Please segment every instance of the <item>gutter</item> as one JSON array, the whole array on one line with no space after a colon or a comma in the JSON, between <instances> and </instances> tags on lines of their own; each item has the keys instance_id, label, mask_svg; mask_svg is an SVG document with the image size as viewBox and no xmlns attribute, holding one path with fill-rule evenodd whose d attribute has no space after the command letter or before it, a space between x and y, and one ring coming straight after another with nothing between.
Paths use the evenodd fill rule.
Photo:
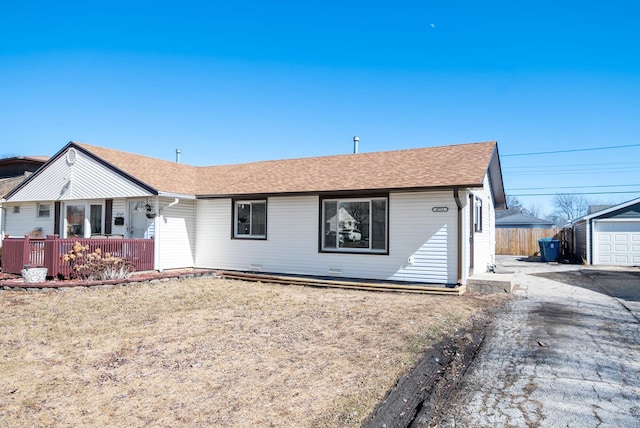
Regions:
<instances>
[{"instance_id":1,"label":"gutter","mask_svg":"<svg viewBox=\"0 0 640 428\"><path fill-rule=\"evenodd\" d=\"M158 192L158 196L163 197L170 197L186 199L191 200L195 200L197 199L196 195L185 194L169 192Z\"/></svg>"},{"instance_id":2,"label":"gutter","mask_svg":"<svg viewBox=\"0 0 640 428\"><path fill-rule=\"evenodd\" d=\"M246 198L247 197L293 196L308 195L343 195L347 196L352 195L367 195L372 194L377 195L385 193L403 192L401 193L413 192L436 191L446 191L454 189L482 188L484 183L480 183L472 183L441 186L413 187L376 188L350 189L318 190L284 191L267 192L245 193L227 193L207 194L203 193L194 195L196 199ZM164 196L173 195L168 193L159 195Z\"/></svg>"}]
</instances>

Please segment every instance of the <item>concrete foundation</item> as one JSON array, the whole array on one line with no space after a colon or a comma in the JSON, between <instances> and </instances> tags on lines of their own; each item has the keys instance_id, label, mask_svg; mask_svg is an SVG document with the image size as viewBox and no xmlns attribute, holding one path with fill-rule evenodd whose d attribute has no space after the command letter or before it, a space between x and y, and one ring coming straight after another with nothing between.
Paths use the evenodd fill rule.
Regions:
<instances>
[{"instance_id":1,"label":"concrete foundation","mask_svg":"<svg viewBox=\"0 0 640 428\"><path fill-rule=\"evenodd\" d=\"M513 282L513 273L490 273L481 273L475 274L468 279L466 285L467 291L487 294L500 293L511 293L514 287Z\"/></svg>"}]
</instances>

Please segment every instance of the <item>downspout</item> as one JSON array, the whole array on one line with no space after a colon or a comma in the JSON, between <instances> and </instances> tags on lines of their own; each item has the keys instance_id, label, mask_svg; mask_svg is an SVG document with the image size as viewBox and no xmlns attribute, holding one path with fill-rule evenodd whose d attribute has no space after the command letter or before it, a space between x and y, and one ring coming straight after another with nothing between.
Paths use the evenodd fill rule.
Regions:
<instances>
[{"instance_id":1,"label":"downspout","mask_svg":"<svg viewBox=\"0 0 640 428\"><path fill-rule=\"evenodd\" d=\"M162 272L164 270L160 267L161 243L161 233L160 233L164 210L173 206L179 203L179 198L175 197L173 202L172 202L165 207L161 209L159 207L159 202L160 201L156 200L158 214L155 219L154 252L154 265L158 271Z\"/></svg>"},{"instance_id":2,"label":"downspout","mask_svg":"<svg viewBox=\"0 0 640 428\"><path fill-rule=\"evenodd\" d=\"M174 201L169 204L165 207L164 206L163 210L171 207L179 203L180 199L176 197L175 199L174 197Z\"/></svg>"},{"instance_id":3,"label":"downspout","mask_svg":"<svg viewBox=\"0 0 640 428\"><path fill-rule=\"evenodd\" d=\"M453 191L453 196L455 200L457 208L458 213L457 217L458 221L457 228L458 235L457 244L457 251L458 255L457 260L457 283L462 286L463 280L463 232L464 234L463 225L464 227L463 211L462 211L465 206L466 198L460 199L459 191L456 187Z\"/></svg>"},{"instance_id":4,"label":"downspout","mask_svg":"<svg viewBox=\"0 0 640 428\"><path fill-rule=\"evenodd\" d=\"M5 200L1 198L0 203L0 248L2 245L2 240L4 239L4 235L6 228L6 209L4 205Z\"/></svg>"},{"instance_id":5,"label":"downspout","mask_svg":"<svg viewBox=\"0 0 640 428\"><path fill-rule=\"evenodd\" d=\"M591 259L593 244L591 240L592 219L588 219L586 222L586 241L585 243L586 249L587 265L591 265Z\"/></svg>"}]
</instances>

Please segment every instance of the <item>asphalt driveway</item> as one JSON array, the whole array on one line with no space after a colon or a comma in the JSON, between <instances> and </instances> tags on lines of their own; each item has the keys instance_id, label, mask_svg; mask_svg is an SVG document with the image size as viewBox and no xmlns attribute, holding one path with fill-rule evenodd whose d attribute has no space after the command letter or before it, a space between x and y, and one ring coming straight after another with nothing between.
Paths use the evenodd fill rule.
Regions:
<instances>
[{"instance_id":1,"label":"asphalt driveway","mask_svg":"<svg viewBox=\"0 0 640 428\"><path fill-rule=\"evenodd\" d=\"M640 268L615 269L541 263L524 261L516 257L501 257L498 261L498 270L514 272L516 298L509 303L507 310L497 316L477 357L469 369L461 387L454 396L439 426L458 427L640 427Z\"/></svg>"}]
</instances>

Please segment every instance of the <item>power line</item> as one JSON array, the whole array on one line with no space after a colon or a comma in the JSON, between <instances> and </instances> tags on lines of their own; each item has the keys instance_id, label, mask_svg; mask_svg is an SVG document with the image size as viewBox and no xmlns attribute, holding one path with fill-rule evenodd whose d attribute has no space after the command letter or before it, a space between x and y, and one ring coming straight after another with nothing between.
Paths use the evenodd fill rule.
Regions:
<instances>
[{"instance_id":1,"label":"power line","mask_svg":"<svg viewBox=\"0 0 640 428\"><path fill-rule=\"evenodd\" d=\"M577 152L587 151L606 150L623 148L636 147L640 147L640 144L632 144L628 145L624 145L603 147L577 149L558 150L556 151L536 152L525 153L507 154L501 155L501 157L529 156L536 155L542 155L562 153Z\"/></svg>"},{"instance_id":2,"label":"power line","mask_svg":"<svg viewBox=\"0 0 640 428\"><path fill-rule=\"evenodd\" d=\"M569 189L590 188L594 188L617 187L625 187L640 186L640 184L620 184L616 185L594 185L586 186L588 185L580 186L567 186L545 187L539 187L517 188L513 188L510 190L539 190L562 189Z\"/></svg>"},{"instance_id":3,"label":"power line","mask_svg":"<svg viewBox=\"0 0 640 428\"><path fill-rule=\"evenodd\" d=\"M600 192L570 192L548 193L542 193L520 194L507 194L510 196L517 196L521 197L530 196L555 196L559 194L564 195L587 195L610 194L640 194L640 190L636 191L622 191Z\"/></svg>"},{"instance_id":4,"label":"power line","mask_svg":"<svg viewBox=\"0 0 640 428\"><path fill-rule=\"evenodd\" d=\"M547 175L576 175L593 174L595 171L599 174L628 174L630 173L624 169L630 169L637 170L637 168L619 168L614 170L610 169L593 169L585 171L586 170L577 170L557 171L543 170L527 172L504 172L503 175L508 176L522 176L533 175L538 176L542 174Z\"/></svg>"},{"instance_id":5,"label":"power line","mask_svg":"<svg viewBox=\"0 0 640 428\"><path fill-rule=\"evenodd\" d=\"M555 165L551 165L547 164L543 165L527 165L508 167L502 167L502 171L514 169L520 170L523 169L553 168L579 167L601 166L610 165L620 166L621 165L640 164L640 162L635 161L633 162L620 162L598 163L569 164Z\"/></svg>"}]
</instances>

